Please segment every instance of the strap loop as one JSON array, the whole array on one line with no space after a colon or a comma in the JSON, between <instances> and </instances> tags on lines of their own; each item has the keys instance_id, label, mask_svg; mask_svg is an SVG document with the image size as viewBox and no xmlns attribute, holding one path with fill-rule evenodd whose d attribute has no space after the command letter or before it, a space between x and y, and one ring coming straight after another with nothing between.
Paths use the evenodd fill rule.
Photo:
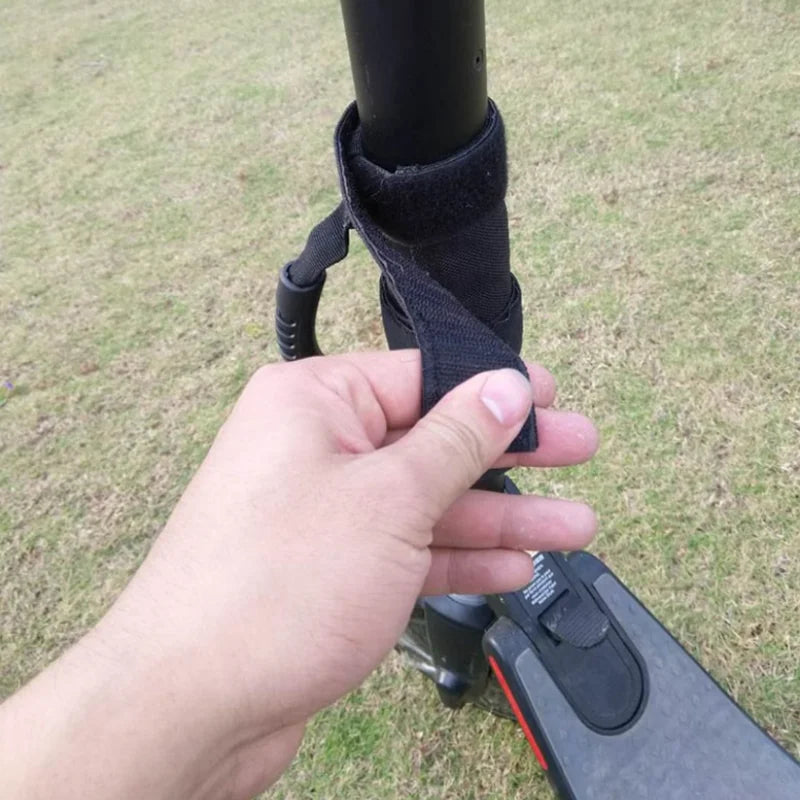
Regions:
<instances>
[{"instance_id":1,"label":"strap loop","mask_svg":"<svg viewBox=\"0 0 800 800\"><path fill-rule=\"evenodd\" d=\"M302 254L284 268L278 297L277 322L281 350L292 359L319 352L313 333L313 322L326 268L347 256L351 226L358 232L382 272L381 294L384 317L389 313L395 326L413 335L422 355L423 385L422 409L425 414L450 390L478 372L508 367L527 375L525 365L516 353L521 341L521 306L519 288L508 267L507 222L503 198L505 191L505 143L499 112L491 103L486 127L473 143L450 159L428 167L406 168L376 177L361 151L358 113L354 102L345 112L335 132L335 151L343 202L312 230ZM538 443L533 411L508 451L533 451ZM438 230L426 214L437 216L436 207L445 197L458 195L463 187L462 210L456 204L440 214L444 227ZM445 268L444 278L471 300L471 311L430 272ZM398 200L394 224L389 223L387 199ZM310 314L298 310L305 299L314 304ZM492 234L476 251L475 240L483 237L482 231ZM370 201L379 203L375 207L384 224L377 223ZM405 237L415 241L401 241L387 233L387 229ZM415 225L421 238L414 238Z\"/></svg>"}]
</instances>

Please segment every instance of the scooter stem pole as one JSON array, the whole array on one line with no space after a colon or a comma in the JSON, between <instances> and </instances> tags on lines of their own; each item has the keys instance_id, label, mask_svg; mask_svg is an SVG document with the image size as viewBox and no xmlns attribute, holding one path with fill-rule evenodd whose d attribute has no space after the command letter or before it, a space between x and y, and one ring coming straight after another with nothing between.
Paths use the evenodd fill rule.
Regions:
<instances>
[{"instance_id":1,"label":"scooter stem pole","mask_svg":"<svg viewBox=\"0 0 800 800\"><path fill-rule=\"evenodd\" d=\"M342 9L365 151L373 161L390 170L402 165L428 164L446 157L466 144L481 130L487 115L487 93L484 0L341 0Z\"/></svg>"}]
</instances>

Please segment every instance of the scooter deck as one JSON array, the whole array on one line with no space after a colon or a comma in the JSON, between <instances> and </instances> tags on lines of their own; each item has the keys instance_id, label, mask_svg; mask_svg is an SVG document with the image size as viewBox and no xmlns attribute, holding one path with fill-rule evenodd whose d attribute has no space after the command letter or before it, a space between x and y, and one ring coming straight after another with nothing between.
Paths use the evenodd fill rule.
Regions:
<instances>
[{"instance_id":1,"label":"scooter deck","mask_svg":"<svg viewBox=\"0 0 800 800\"><path fill-rule=\"evenodd\" d=\"M517 716L559 796L568 800L636 800L647 797L662 800L748 800L752 798L800 800L800 765L751 720L600 560L585 552L559 558L561 565L591 593L598 605L634 648L645 670L640 704L627 723L616 730L600 730L586 723L546 666L537 647L520 624L508 616L501 616L484 635L484 649ZM597 691L606 691L600 682Z\"/></svg>"}]
</instances>

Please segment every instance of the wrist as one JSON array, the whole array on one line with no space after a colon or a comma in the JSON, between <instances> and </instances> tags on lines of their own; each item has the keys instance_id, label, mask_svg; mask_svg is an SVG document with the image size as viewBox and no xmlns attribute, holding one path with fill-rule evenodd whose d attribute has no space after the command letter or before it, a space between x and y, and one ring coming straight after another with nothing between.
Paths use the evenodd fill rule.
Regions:
<instances>
[{"instance_id":1,"label":"wrist","mask_svg":"<svg viewBox=\"0 0 800 800\"><path fill-rule=\"evenodd\" d=\"M229 703L231 676L223 673L214 654L202 652L200 636L173 637L163 633L170 626L154 626L150 635L138 630L135 621L123 614L121 619L114 613L116 609L77 645L80 662L99 664L92 695L87 704L92 710L91 718L87 717L86 727L91 730L105 730L105 738L127 748L125 769L115 762L115 770L128 777L120 781L120 789L107 795L111 797L185 798L197 800L225 797L235 798L236 768L240 755L255 741L267 738L275 732L272 725L247 726L239 710ZM142 784L142 775L147 775L147 785Z\"/></svg>"},{"instance_id":2,"label":"wrist","mask_svg":"<svg viewBox=\"0 0 800 800\"><path fill-rule=\"evenodd\" d=\"M249 797L278 775L294 755L302 730L296 729L240 728L234 714L221 711L208 685L190 684L188 678L205 672L187 664L193 654L166 653L154 646L135 646L136 638L122 628L100 624L25 688L3 705L0 711L0 772L10 800L52 797L54 785L63 800L96 795L115 800L131 798L186 798ZM260 754L255 768L242 756L255 748Z\"/></svg>"}]
</instances>

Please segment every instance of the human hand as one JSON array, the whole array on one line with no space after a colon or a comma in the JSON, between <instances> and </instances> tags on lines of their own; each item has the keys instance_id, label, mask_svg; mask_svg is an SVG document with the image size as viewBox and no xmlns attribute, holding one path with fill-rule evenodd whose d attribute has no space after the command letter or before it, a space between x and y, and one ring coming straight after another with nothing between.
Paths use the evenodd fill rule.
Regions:
<instances>
[{"instance_id":1,"label":"human hand","mask_svg":"<svg viewBox=\"0 0 800 800\"><path fill-rule=\"evenodd\" d=\"M567 501L469 490L489 466L555 466L579 463L591 457L598 441L593 426L583 416L545 409L554 398L553 379L541 368L530 366L533 387L513 371L481 374L455 389L420 421L421 366L416 350L323 358L264 368L251 380L145 562L110 612L67 658L65 667L73 678L91 661L95 699L103 697L105 728L94 744L102 749L121 736L130 747L112 770L97 757L85 759L104 797L141 796L143 764L149 777L147 797L218 797L223 787L234 798L249 798L277 776L293 756L308 717L360 683L395 644L419 594L458 592L490 593L517 589L531 578L530 549L573 549L585 545L596 530L590 508ZM540 445L535 454L504 455L534 400L537 406ZM73 719L90 747L92 725ZM131 737L147 720L148 736Z\"/></svg>"}]
</instances>

